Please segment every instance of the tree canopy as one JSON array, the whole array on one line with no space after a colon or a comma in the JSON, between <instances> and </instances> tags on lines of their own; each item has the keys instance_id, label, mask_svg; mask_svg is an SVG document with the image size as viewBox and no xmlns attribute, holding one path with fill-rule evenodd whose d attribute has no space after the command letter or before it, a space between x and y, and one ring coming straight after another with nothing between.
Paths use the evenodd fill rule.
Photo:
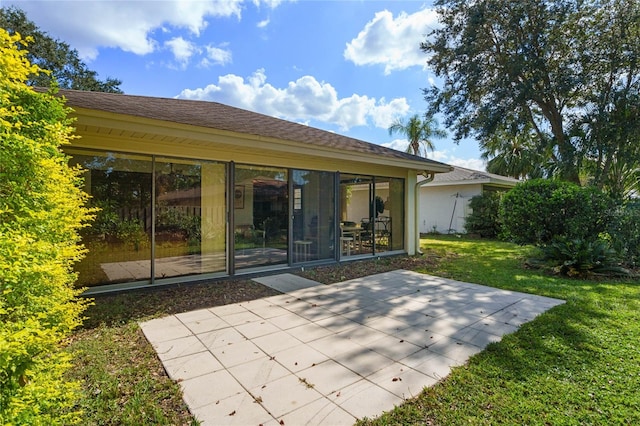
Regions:
<instances>
[{"instance_id":1,"label":"tree canopy","mask_svg":"<svg viewBox=\"0 0 640 426\"><path fill-rule=\"evenodd\" d=\"M27 17L23 10L13 7L0 8L0 27L12 35L18 33L24 39L30 38L34 41L28 45L27 59L30 63L50 72L46 73L31 73L26 83L32 86L49 87L54 79L60 88L117 93L122 93L120 80L112 78L100 80L96 71L90 70L87 66L79 57L77 50L71 48L67 43L50 37L47 33L42 31L31 21Z\"/></svg>"},{"instance_id":2,"label":"tree canopy","mask_svg":"<svg viewBox=\"0 0 640 426\"><path fill-rule=\"evenodd\" d=\"M409 118L407 122L397 118L388 129L390 134L399 133L407 137L409 144L407 147L406 152L419 156L427 157L427 150L433 151L436 147L431 138L441 138L446 137L446 132L441 129L437 128L437 122L431 117L426 117L422 119L416 114Z\"/></svg>"},{"instance_id":3,"label":"tree canopy","mask_svg":"<svg viewBox=\"0 0 640 426\"><path fill-rule=\"evenodd\" d=\"M543 157L539 164L544 174L578 183L587 179L596 185L610 189L638 168L640 137L638 117L640 95L640 3L635 0L525 0L516 2L503 0L436 0L441 26L432 31L420 48L429 55L429 64L437 75L444 80L443 86L423 89L430 106L430 115L440 111L446 117L446 126L454 128L457 141L469 136L475 136L486 149L487 156L494 156L495 137L516 139L533 143L533 152ZM514 142L504 142L506 149Z\"/></svg>"}]
</instances>

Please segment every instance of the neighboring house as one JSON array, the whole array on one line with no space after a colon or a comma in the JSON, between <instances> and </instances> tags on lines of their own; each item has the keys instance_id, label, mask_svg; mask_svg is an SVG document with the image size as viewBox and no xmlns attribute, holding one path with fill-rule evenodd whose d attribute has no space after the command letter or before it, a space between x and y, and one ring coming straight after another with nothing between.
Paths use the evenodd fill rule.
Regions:
<instances>
[{"instance_id":1,"label":"neighboring house","mask_svg":"<svg viewBox=\"0 0 640 426\"><path fill-rule=\"evenodd\" d=\"M420 194L420 222L419 229L421 233L435 232L440 233L464 233L466 217L471 213L469 202L471 198L489 191L507 191L521 181L516 179L490 173L454 166L452 172L436 174L433 181L422 186Z\"/></svg>"},{"instance_id":2,"label":"neighboring house","mask_svg":"<svg viewBox=\"0 0 640 426\"><path fill-rule=\"evenodd\" d=\"M447 165L318 129L216 103L92 92L59 90L74 111L77 138L63 150L70 156L70 164L85 168L85 191L91 195L91 204L100 208L94 223L82 232L88 254L78 265L79 285L90 287L90 293L229 276L397 253L415 253L418 228L415 212L417 176L451 171ZM380 219L373 212L375 203L384 213Z\"/></svg>"}]
</instances>

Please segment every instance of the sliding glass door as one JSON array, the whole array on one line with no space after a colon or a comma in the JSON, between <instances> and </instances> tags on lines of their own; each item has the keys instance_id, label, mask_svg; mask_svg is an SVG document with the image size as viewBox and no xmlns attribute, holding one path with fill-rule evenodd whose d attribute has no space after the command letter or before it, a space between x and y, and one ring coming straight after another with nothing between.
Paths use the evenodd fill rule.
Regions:
<instances>
[{"instance_id":1,"label":"sliding glass door","mask_svg":"<svg viewBox=\"0 0 640 426\"><path fill-rule=\"evenodd\" d=\"M334 181L335 173L303 170L294 170L292 174L293 188L293 263L297 263L316 260L331 259L335 258L335 186Z\"/></svg>"},{"instance_id":2,"label":"sliding glass door","mask_svg":"<svg viewBox=\"0 0 640 426\"><path fill-rule=\"evenodd\" d=\"M364 254L370 254L404 249L404 179L350 174L340 174L340 230L339 245L342 257Z\"/></svg>"},{"instance_id":3,"label":"sliding glass door","mask_svg":"<svg viewBox=\"0 0 640 426\"><path fill-rule=\"evenodd\" d=\"M82 229L82 241L87 249L86 257L75 266L78 275L78 286L87 286L149 280L151 279L152 201L153 162L151 156L124 154L103 151L69 150L71 165L78 165L84 169L84 189L91 197L89 205L96 209L95 218L90 227Z\"/></svg>"},{"instance_id":4,"label":"sliding glass door","mask_svg":"<svg viewBox=\"0 0 640 426\"><path fill-rule=\"evenodd\" d=\"M226 184L226 172L225 165L221 163L158 157L155 162L155 217L154 274L155 278L163 278L214 272L226 271L226 214L225 194Z\"/></svg>"},{"instance_id":5,"label":"sliding glass door","mask_svg":"<svg viewBox=\"0 0 640 426\"><path fill-rule=\"evenodd\" d=\"M288 173L286 169L243 165L236 165L233 199L234 229L234 260L236 269L243 269L288 263L288 240L289 218Z\"/></svg>"}]
</instances>

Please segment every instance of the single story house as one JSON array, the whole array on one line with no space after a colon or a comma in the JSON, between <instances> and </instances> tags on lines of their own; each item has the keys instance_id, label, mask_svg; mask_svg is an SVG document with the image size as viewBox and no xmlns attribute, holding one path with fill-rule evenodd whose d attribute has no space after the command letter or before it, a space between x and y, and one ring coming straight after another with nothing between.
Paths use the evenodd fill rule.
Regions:
<instances>
[{"instance_id":1,"label":"single story house","mask_svg":"<svg viewBox=\"0 0 640 426\"><path fill-rule=\"evenodd\" d=\"M471 212L469 205L470 198L491 191L506 191L512 188L520 182L516 179L491 173L454 166L451 172L435 174L432 181L421 186L420 195L420 208L419 229L421 233L464 233L466 218Z\"/></svg>"},{"instance_id":2,"label":"single story house","mask_svg":"<svg viewBox=\"0 0 640 426\"><path fill-rule=\"evenodd\" d=\"M415 254L417 248L418 222L416 218L418 178L452 170L448 165L337 134L213 102L66 90L59 91L74 112L77 139L64 149L71 164L83 167L85 191L91 195L91 204L100 208L95 221L82 234L89 254L77 265L79 284L93 293L221 277L399 253Z\"/></svg>"}]
</instances>

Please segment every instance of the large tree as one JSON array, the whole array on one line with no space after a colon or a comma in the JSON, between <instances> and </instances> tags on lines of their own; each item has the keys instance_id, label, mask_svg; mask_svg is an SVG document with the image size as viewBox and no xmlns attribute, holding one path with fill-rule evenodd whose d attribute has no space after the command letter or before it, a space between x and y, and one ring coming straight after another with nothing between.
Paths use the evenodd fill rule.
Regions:
<instances>
[{"instance_id":1,"label":"large tree","mask_svg":"<svg viewBox=\"0 0 640 426\"><path fill-rule=\"evenodd\" d=\"M27 58L31 63L38 66L42 69L50 71L50 73L34 73L29 75L28 84L33 86L50 87L52 80L56 81L59 87L69 89L118 93L122 93L120 79L108 78L104 81L99 79L96 71L90 70L80 58L77 50L71 48L67 43L51 37L45 32L41 31L34 23L28 19L24 11L14 7L0 8L0 28L4 29L10 34L20 34L23 39L31 37L33 41L29 44Z\"/></svg>"},{"instance_id":2,"label":"large tree","mask_svg":"<svg viewBox=\"0 0 640 426\"><path fill-rule=\"evenodd\" d=\"M605 118L623 114L617 108L615 99L621 97L629 101L622 106L627 113L637 106L633 93L638 93L639 77L637 59L640 55L640 3L635 0L560 0L556 1L534 0L511 1L503 0L436 0L442 26L433 31L420 47L430 56L429 63L436 74L444 79L443 86L425 89L426 98L432 106L429 113L441 112L446 116L446 125L455 128L457 140L473 135L484 145L501 132L513 137L534 134L538 152L545 153L547 166L561 178L577 183L599 155L604 156L595 168L601 170L616 159L610 146L631 143L638 144L637 135L632 132L615 142L595 130L605 126Z\"/></svg>"},{"instance_id":3,"label":"large tree","mask_svg":"<svg viewBox=\"0 0 640 426\"><path fill-rule=\"evenodd\" d=\"M407 137L409 143L407 147L406 152L419 156L427 157L427 152L435 150L435 145L431 138L442 138L446 136L446 132L438 128L437 122L431 117L425 117L422 119L416 114L409 118L407 122L397 118L388 128L389 134L399 133Z\"/></svg>"}]
</instances>

